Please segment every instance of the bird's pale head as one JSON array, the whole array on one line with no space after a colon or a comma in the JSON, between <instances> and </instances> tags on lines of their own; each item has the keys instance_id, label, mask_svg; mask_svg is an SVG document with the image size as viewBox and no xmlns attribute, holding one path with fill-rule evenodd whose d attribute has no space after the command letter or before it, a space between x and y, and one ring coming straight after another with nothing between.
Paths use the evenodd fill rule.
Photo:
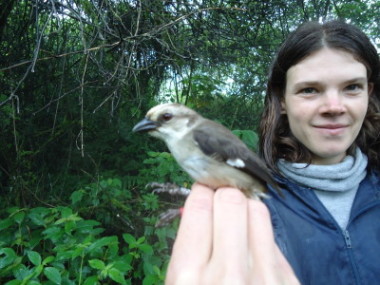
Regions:
<instances>
[{"instance_id":1,"label":"bird's pale head","mask_svg":"<svg viewBox=\"0 0 380 285\"><path fill-rule=\"evenodd\" d=\"M159 138L165 141L169 141L171 139L180 139L184 135L188 133L189 129L193 127L196 122L198 118L201 118L195 111L180 104L173 104L169 103L155 106L148 111L144 119L135 125L133 129L134 132L147 132L151 135L155 137Z\"/></svg>"}]
</instances>

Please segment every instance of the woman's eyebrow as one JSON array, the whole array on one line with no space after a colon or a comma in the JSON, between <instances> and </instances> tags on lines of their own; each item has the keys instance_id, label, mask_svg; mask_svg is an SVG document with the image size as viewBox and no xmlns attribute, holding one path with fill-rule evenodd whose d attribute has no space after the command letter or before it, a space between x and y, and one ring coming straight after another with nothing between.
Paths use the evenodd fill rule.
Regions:
<instances>
[{"instance_id":1,"label":"woman's eyebrow","mask_svg":"<svg viewBox=\"0 0 380 285\"><path fill-rule=\"evenodd\" d=\"M366 82L369 80L365 77L357 77L355 78L350 79L346 81L344 82L346 83L361 82Z\"/></svg>"},{"instance_id":2,"label":"woman's eyebrow","mask_svg":"<svg viewBox=\"0 0 380 285\"><path fill-rule=\"evenodd\" d=\"M306 80L304 81L299 81L294 83L293 86L297 88L298 87L313 86L321 84L322 83L316 80L314 80L310 81Z\"/></svg>"},{"instance_id":3,"label":"woman's eyebrow","mask_svg":"<svg viewBox=\"0 0 380 285\"><path fill-rule=\"evenodd\" d=\"M299 81L294 83L293 85L296 87L300 87L309 86L307 85L313 86L321 84L323 84L323 82L316 80L307 80L303 81L301 80ZM363 82L367 82L367 78L365 77L355 77L346 80L342 82L346 84L348 83Z\"/></svg>"}]
</instances>

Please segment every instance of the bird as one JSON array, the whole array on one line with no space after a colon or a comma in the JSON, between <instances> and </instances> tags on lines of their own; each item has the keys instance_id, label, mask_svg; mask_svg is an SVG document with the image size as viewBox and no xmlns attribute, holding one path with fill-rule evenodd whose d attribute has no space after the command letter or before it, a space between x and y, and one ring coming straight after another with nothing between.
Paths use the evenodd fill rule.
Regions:
<instances>
[{"instance_id":1,"label":"bird","mask_svg":"<svg viewBox=\"0 0 380 285\"><path fill-rule=\"evenodd\" d=\"M179 103L166 103L157 105L150 109L144 118L133 127L132 132L145 132L154 137L163 140L179 165L186 172L196 181L216 190L221 187L232 187L237 188L244 193L246 197L258 200L269 197L266 193L268 184L279 192L278 186L266 164L243 142L227 128L221 124L206 118L202 116L194 110Z\"/></svg>"}]
</instances>

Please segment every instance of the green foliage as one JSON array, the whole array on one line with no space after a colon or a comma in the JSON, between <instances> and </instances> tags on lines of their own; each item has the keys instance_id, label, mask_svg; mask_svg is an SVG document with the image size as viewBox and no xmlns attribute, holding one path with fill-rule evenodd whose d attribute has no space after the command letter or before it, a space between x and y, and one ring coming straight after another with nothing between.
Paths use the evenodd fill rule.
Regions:
<instances>
[{"instance_id":1,"label":"green foliage","mask_svg":"<svg viewBox=\"0 0 380 285\"><path fill-rule=\"evenodd\" d=\"M256 150L257 148L259 138L256 132L249 130L233 130L232 132L244 142L247 146L253 150Z\"/></svg>"},{"instance_id":2,"label":"green foliage","mask_svg":"<svg viewBox=\"0 0 380 285\"><path fill-rule=\"evenodd\" d=\"M153 181L158 182L171 182L187 187L192 181L190 177L180 168L171 154L167 152L158 152L149 151L147 154L149 158L146 158L143 162L147 167L141 169L139 177L140 181L145 181L148 183Z\"/></svg>"},{"instance_id":3,"label":"green foliage","mask_svg":"<svg viewBox=\"0 0 380 285\"><path fill-rule=\"evenodd\" d=\"M137 238L129 233L124 233L121 238L114 235L103 235L104 229L100 227L100 223L94 220L86 220L82 218L70 208L64 207L49 208L41 207L29 209L13 207L5 210L2 214L8 214L0 221L0 284L86 284L135 284L136 280L141 280L143 284L159 284L163 282L165 270L167 263L167 245L161 244L168 236L168 230L158 230ZM164 255L157 254L166 251Z\"/></svg>"}]
</instances>

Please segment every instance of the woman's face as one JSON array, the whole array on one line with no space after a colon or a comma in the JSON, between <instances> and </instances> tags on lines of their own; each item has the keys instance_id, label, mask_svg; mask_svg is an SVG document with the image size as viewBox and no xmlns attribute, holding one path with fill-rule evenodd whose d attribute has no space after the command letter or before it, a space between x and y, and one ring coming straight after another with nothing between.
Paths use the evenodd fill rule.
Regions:
<instances>
[{"instance_id":1,"label":"woman's face","mask_svg":"<svg viewBox=\"0 0 380 285\"><path fill-rule=\"evenodd\" d=\"M371 87L368 83L366 67L354 58L350 53L341 50L324 48L309 56L297 64L291 67L287 72L287 81L284 99L282 103L282 112L287 115L291 131L298 140L312 152L312 164L333 164L341 162L345 156L347 150L355 140L362 126L367 111L369 95Z\"/></svg>"}]
</instances>

